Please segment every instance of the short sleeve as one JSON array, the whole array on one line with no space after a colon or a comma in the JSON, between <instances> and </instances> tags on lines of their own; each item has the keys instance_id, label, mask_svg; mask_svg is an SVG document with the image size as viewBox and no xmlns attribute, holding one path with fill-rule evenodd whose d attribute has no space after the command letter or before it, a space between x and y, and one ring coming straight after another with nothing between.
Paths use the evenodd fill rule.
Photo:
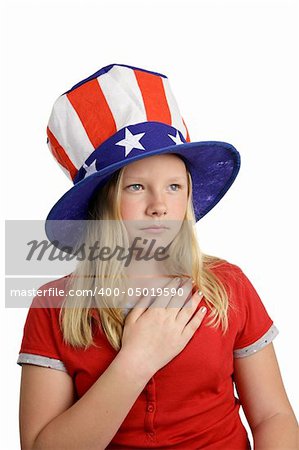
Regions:
<instances>
[{"instance_id":1,"label":"short sleeve","mask_svg":"<svg viewBox=\"0 0 299 450\"><path fill-rule=\"evenodd\" d=\"M238 306L237 318L238 330L234 344L234 357L239 358L248 356L260 350L270 343L277 336L279 332L270 316L269 315L261 299L252 283L240 268L238 268L238 275L236 279L237 286L236 291L237 298L235 299Z\"/></svg>"},{"instance_id":2,"label":"short sleeve","mask_svg":"<svg viewBox=\"0 0 299 450\"><path fill-rule=\"evenodd\" d=\"M32 364L55 369L67 372L64 363L61 361L59 349L59 331L57 321L54 317L57 317L57 312L54 308L38 307L41 303L39 299L35 297L28 311L23 331L23 336L17 362L18 365L22 366L22 364Z\"/></svg>"}]
</instances>

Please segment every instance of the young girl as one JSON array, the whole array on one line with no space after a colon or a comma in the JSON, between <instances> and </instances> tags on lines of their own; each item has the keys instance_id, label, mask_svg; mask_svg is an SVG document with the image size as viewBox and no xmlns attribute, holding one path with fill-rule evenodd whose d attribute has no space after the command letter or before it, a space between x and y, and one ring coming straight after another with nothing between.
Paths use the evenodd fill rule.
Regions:
<instances>
[{"instance_id":1,"label":"young girl","mask_svg":"<svg viewBox=\"0 0 299 450\"><path fill-rule=\"evenodd\" d=\"M297 422L284 388L272 342L278 332L255 289L240 267L225 260L205 254L200 250L194 225L217 204L234 182L240 167L240 155L232 145L221 142L191 142L166 76L131 66L112 64L90 76L59 97L54 105L47 130L49 148L63 170L72 178L74 185L52 208L46 221L46 232L52 244L78 258L76 269L69 275L42 286L43 295L35 298L28 312L18 362L22 367L20 402L20 432L22 449L84 450L117 449L154 449L215 450L250 449L249 438L238 414L241 404L252 432L255 449L297 449ZM51 297L49 288L55 288L62 296ZM233 394L235 384L239 397Z\"/></svg>"}]
</instances>

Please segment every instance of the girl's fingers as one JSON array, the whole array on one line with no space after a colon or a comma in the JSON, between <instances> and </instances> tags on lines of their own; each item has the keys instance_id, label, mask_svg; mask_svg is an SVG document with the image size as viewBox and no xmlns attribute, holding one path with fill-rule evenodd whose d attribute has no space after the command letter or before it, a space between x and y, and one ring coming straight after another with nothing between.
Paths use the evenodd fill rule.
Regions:
<instances>
[{"instance_id":1,"label":"girl's fingers","mask_svg":"<svg viewBox=\"0 0 299 450\"><path fill-rule=\"evenodd\" d=\"M196 310L199 304L203 297L203 295L201 291L196 291L186 303L182 309L181 309L177 315L177 320L182 320L186 322L187 322Z\"/></svg>"},{"instance_id":2,"label":"girl's fingers","mask_svg":"<svg viewBox=\"0 0 299 450\"><path fill-rule=\"evenodd\" d=\"M152 308L166 308L172 296L175 295L181 283L181 279L178 277L170 280L166 285L162 287L159 295L155 296L152 297L152 302L150 306Z\"/></svg>"},{"instance_id":3,"label":"girl's fingers","mask_svg":"<svg viewBox=\"0 0 299 450\"><path fill-rule=\"evenodd\" d=\"M201 324L207 312L207 308L204 306L198 309L198 310L184 328L182 332L182 335L186 337L189 341ZM199 300L193 297L192 298L194 305L193 307L195 311L198 304L198 302L202 299L198 295L199 294L195 294L195 296L197 295L198 296ZM186 321L186 316L182 316ZM190 319L190 316L192 313L188 315ZM182 312L179 313L182 314Z\"/></svg>"},{"instance_id":4,"label":"girl's fingers","mask_svg":"<svg viewBox=\"0 0 299 450\"><path fill-rule=\"evenodd\" d=\"M173 309L177 313L179 309L181 309L186 301L188 301L192 294L192 280L189 278L183 282L179 288L177 292L170 300L166 306L167 309Z\"/></svg>"},{"instance_id":5,"label":"girl's fingers","mask_svg":"<svg viewBox=\"0 0 299 450\"><path fill-rule=\"evenodd\" d=\"M162 290L162 295L155 298L149 294L146 296L141 297L134 307L131 311L128 317L136 319L146 310L150 307L165 307L169 302L169 300L173 294L170 292L178 289L179 285L178 279L174 278L176 279L171 279L169 283L164 287L167 287L169 291L169 295L163 294L163 287Z\"/></svg>"}]
</instances>

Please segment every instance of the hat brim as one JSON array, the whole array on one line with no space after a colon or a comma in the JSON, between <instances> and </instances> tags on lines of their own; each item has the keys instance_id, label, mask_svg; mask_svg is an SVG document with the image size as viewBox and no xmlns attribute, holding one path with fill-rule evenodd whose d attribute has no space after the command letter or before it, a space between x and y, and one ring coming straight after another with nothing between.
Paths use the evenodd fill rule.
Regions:
<instances>
[{"instance_id":1,"label":"hat brim","mask_svg":"<svg viewBox=\"0 0 299 450\"><path fill-rule=\"evenodd\" d=\"M202 141L200 142L184 143L150 151L145 154L138 154L125 161L121 161L88 176L76 184L59 199L49 212L45 225L46 233L50 241L57 247L61 249L66 246L74 246L78 241L78 237L82 230L82 223L74 222L87 220L90 201L97 190L105 184L118 169L135 161L159 154L170 153L178 154L184 161L191 175L193 191L192 198L196 222L206 215L222 198L233 183L240 169L240 154L231 144L217 141Z\"/></svg>"}]
</instances>

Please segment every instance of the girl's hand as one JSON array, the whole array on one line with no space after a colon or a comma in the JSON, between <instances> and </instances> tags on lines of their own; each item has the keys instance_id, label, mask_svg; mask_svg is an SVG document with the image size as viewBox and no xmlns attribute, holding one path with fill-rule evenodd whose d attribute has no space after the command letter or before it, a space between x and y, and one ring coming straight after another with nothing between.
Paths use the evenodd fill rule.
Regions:
<instances>
[{"instance_id":1,"label":"girl's hand","mask_svg":"<svg viewBox=\"0 0 299 450\"><path fill-rule=\"evenodd\" d=\"M194 295L185 302L185 300L191 295L190 283L189 279L182 284L183 295L178 295L177 291L173 297L171 293L156 297L151 304L152 297L148 295L142 298L129 313L126 319L123 331L121 352L127 352L136 359L139 360L142 367L147 366L151 374L153 374L165 365L181 352L201 324L206 312L200 310L191 318L203 296L196 291ZM180 279L173 279L166 287L178 289Z\"/></svg>"}]
</instances>

